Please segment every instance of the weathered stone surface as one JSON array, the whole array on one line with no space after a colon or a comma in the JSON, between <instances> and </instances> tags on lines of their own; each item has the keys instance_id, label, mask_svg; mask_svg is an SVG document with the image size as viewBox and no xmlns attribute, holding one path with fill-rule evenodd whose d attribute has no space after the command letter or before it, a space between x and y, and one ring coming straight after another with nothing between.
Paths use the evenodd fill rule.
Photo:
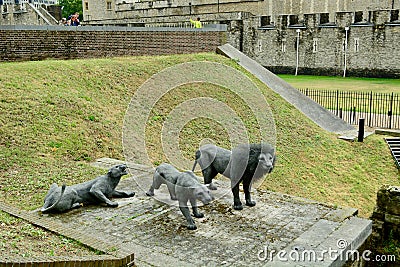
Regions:
<instances>
[{"instance_id":1,"label":"weathered stone surface","mask_svg":"<svg viewBox=\"0 0 400 267\"><path fill-rule=\"evenodd\" d=\"M400 188L396 186L383 185L377 193L377 204L371 217L373 221L373 228L372 243L377 246L391 234L393 238L399 238L400 234Z\"/></svg>"},{"instance_id":2,"label":"weathered stone surface","mask_svg":"<svg viewBox=\"0 0 400 267\"><path fill-rule=\"evenodd\" d=\"M152 168L129 164L133 175L120 181L118 189L136 191L136 195L131 198L115 200L120 204L116 209L103 206L87 206L62 214L40 215L30 212L31 219L41 226L63 235L80 241L84 244L106 252L104 260L114 257L121 258L125 262L131 261L134 253L136 266L317 266L342 266L343 262L322 253L328 249L338 250L338 256L349 248L357 250L371 232L371 221L352 216L355 210L343 210L302 198L260 190L253 190L253 198L258 202L255 207L246 207L241 211L234 210L228 180L215 180L218 190L212 192L216 198L210 205L198 207L205 214L205 218L195 219L198 230L192 231L186 230L186 222L175 201L168 201L169 195L166 185L155 191L156 198L146 196L145 193L152 180ZM101 159L95 165L105 168L122 162L110 159ZM315 258L295 259L288 259L289 255L301 255L302 252ZM345 246L338 249L339 240L345 241ZM4 210L8 208L0 206Z\"/></svg>"},{"instance_id":3,"label":"weathered stone surface","mask_svg":"<svg viewBox=\"0 0 400 267\"><path fill-rule=\"evenodd\" d=\"M388 214L385 214L385 222L391 223L397 225L399 225L400 227L400 216L398 216L390 214L386 213Z\"/></svg>"},{"instance_id":4,"label":"weathered stone surface","mask_svg":"<svg viewBox=\"0 0 400 267\"><path fill-rule=\"evenodd\" d=\"M138 188L135 179L141 179L140 185L147 181L149 186L152 178L148 168L146 172L120 181L119 187L123 190L137 188L137 196L122 201L117 209L111 209L104 207L88 207L79 213L58 216L54 219L61 220L68 227L76 227L84 231L89 231L100 238L114 242L120 246L132 248L135 252L135 261L141 266L162 266L174 264L178 266L257 266L270 263L275 266L277 258L263 258L265 247L269 251L313 249L317 252L331 245L332 249L337 248L336 241L344 237L354 250L364 241L371 231L371 221L355 217L356 209L338 209L306 199L260 190L253 190L254 199L258 202L254 208L245 207L243 211L237 211L232 208L232 198L227 180L215 180L219 189L215 192L216 200L209 205L200 207L200 211L205 213L205 218L195 219L198 227L196 231L186 231L186 222L175 202L169 205L144 195L148 188ZM169 197L167 189L163 186L154 193L165 202ZM332 266L342 266L333 260L325 259L315 266ZM286 264L292 265L288 262L279 262L279 266ZM306 262L300 266L312 266ZM134 165L131 169L138 169Z\"/></svg>"},{"instance_id":5,"label":"weathered stone surface","mask_svg":"<svg viewBox=\"0 0 400 267\"><path fill-rule=\"evenodd\" d=\"M325 216L325 219L333 221L341 222L348 218L352 217L358 214L358 210L354 208L342 208L340 209L335 209Z\"/></svg>"}]
</instances>

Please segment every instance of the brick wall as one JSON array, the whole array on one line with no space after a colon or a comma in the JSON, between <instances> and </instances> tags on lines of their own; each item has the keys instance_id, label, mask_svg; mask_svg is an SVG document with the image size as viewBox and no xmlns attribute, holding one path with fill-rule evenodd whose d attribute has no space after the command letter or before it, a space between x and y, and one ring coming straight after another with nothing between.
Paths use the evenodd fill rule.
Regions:
<instances>
[{"instance_id":1,"label":"brick wall","mask_svg":"<svg viewBox=\"0 0 400 267\"><path fill-rule=\"evenodd\" d=\"M0 29L0 61L11 61L40 60L50 58L68 59L75 58L90 58L124 56L178 54L204 52L214 52L217 46L225 43L226 39L226 28L216 27L197 29L173 28L153 28L113 27L74 27L52 26L1 26Z\"/></svg>"}]
</instances>

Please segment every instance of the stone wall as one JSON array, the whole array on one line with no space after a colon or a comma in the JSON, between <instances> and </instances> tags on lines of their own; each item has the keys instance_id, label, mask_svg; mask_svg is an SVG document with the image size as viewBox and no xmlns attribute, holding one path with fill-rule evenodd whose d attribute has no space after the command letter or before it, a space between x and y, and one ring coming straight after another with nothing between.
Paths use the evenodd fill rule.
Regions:
<instances>
[{"instance_id":1,"label":"stone wall","mask_svg":"<svg viewBox=\"0 0 400 267\"><path fill-rule=\"evenodd\" d=\"M298 74L343 75L345 67L345 56L346 58L346 75L351 76L384 77L400 78L400 72L400 53L397 46L400 41L400 22L396 20L391 21L391 11L375 11L370 14L370 22L354 22L354 12L340 12L335 14L335 23L320 24L320 14L306 14L300 18L302 23L290 24L290 17L282 14L278 19L276 25L269 25L261 27L256 17L244 23L244 30L245 34L243 46L243 52L276 73L289 73L294 74L297 60L297 39L299 36L299 57ZM346 32L345 27L349 27L347 31L347 49L345 52Z\"/></svg>"},{"instance_id":2,"label":"stone wall","mask_svg":"<svg viewBox=\"0 0 400 267\"><path fill-rule=\"evenodd\" d=\"M36 4L29 3L11 4L2 4L0 0L0 25L58 25L58 22L61 17L61 6L43 6ZM57 19L54 17L56 15Z\"/></svg>"},{"instance_id":3,"label":"stone wall","mask_svg":"<svg viewBox=\"0 0 400 267\"><path fill-rule=\"evenodd\" d=\"M216 16L224 16L224 13L241 12L250 13L254 16L270 16L273 23L280 14L299 14L322 13L329 13L331 21L333 21L335 12L348 11L364 11L365 17L369 10L388 9L396 9L400 8L400 2L389 0L309 0L284 0L280 1L270 0L193 0L189 1L183 0L143 0L139 1L135 0L83 0L83 15L85 23L96 25L103 23L113 23L118 24L145 21L152 17L153 22L177 20L175 16L199 16L206 21Z\"/></svg>"},{"instance_id":4,"label":"stone wall","mask_svg":"<svg viewBox=\"0 0 400 267\"><path fill-rule=\"evenodd\" d=\"M377 192L377 203L374 211L371 217L373 221L373 228L372 241L377 244L381 243L381 242L386 239L391 235L395 240L400 240L400 187L396 186L384 186Z\"/></svg>"},{"instance_id":5,"label":"stone wall","mask_svg":"<svg viewBox=\"0 0 400 267\"><path fill-rule=\"evenodd\" d=\"M9 61L40 60L48 58L59 58L63 59L80 58L91 58L121 56L177 54L205 52L214 52L218 46L226 42L226 27L219 28L218 24L215 28L199 29L169 28L99 27L74 27L52 26L0 26L0 42L2 45L0 48L0 61Z\"/></svg>"},{"instance_id":6,"label":"stone wall","mask_svg":"<svg viewBox=\"0 0 400 267\"><path fill-rule=\"evenodd\" d=\"M297 34L296 30L300 29L299 40L299 55L298 74L343 75L346 68L346 76L387 77L400 78L400 53L397 47L400 40L400 24L399 15L400 1L384 0L317 0L285 0L281 1L265 0L221 0L217 1L203 0L184 1L180 0L144 0L139 2L134 0L106 0L110 3L109 8L105 10L105 4L99 0L84 0L84 23L92 25L154 26L169 26L190 27L189 19L199 16L205 25L209 23L227 24L228 33L227 42L276 73L295 73L297 61ZM346 33L345 27L349 27L346 53L344 47Z\"/></svg>"}]
</instances>

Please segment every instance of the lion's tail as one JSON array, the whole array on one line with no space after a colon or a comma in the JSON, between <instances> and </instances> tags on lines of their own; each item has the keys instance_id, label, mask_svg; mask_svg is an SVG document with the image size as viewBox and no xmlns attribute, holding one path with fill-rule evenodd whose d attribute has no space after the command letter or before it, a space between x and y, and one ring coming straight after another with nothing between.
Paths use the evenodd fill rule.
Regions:
<instances>
[{"instance_id":1,"label":"lion's tail","mask_svg":"<svg viewBox=\"0 0 400 267\"><path fill-rule=\"evenodd\" d=\"M66 186L67 185L63 184L61 189L61 193L59 199L53 204L49 207L45 208L42 208L40 211L43 213L47 213L51 211L60 201L62 198L66 188Z\"/></svg>"},{"instance_id":2,"label":"lion's tail","mask_svg":"<svg viewBox=\"0 0 400 267\"><path fill-rule=\"evenodd\" d=\"M197 150L195 154L195 159L194 164L192 168L192 172L196 171L195 170L195 168L197 164L197 160L200 158L201 154L200 150Z\"/></svg>"}]
</instances>

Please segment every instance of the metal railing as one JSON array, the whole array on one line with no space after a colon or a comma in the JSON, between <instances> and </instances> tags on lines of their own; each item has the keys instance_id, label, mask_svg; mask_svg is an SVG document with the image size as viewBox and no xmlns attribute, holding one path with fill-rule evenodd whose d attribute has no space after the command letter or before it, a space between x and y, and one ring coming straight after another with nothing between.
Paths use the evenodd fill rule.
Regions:
<instances>
[{"instance_id":1,"label":"metal railing","mask_svg":"<svg viewBox=\"0 0 400 267\"><path fill-rule=\"evenodd\" d=\"M400 129L400 95L393 93L360 92L352 91L338 91L307 89L298 89L304 94L350 124L358 124L359 118L365 118L365 126L394 129Z\"/></svg>"}]
</instances>

